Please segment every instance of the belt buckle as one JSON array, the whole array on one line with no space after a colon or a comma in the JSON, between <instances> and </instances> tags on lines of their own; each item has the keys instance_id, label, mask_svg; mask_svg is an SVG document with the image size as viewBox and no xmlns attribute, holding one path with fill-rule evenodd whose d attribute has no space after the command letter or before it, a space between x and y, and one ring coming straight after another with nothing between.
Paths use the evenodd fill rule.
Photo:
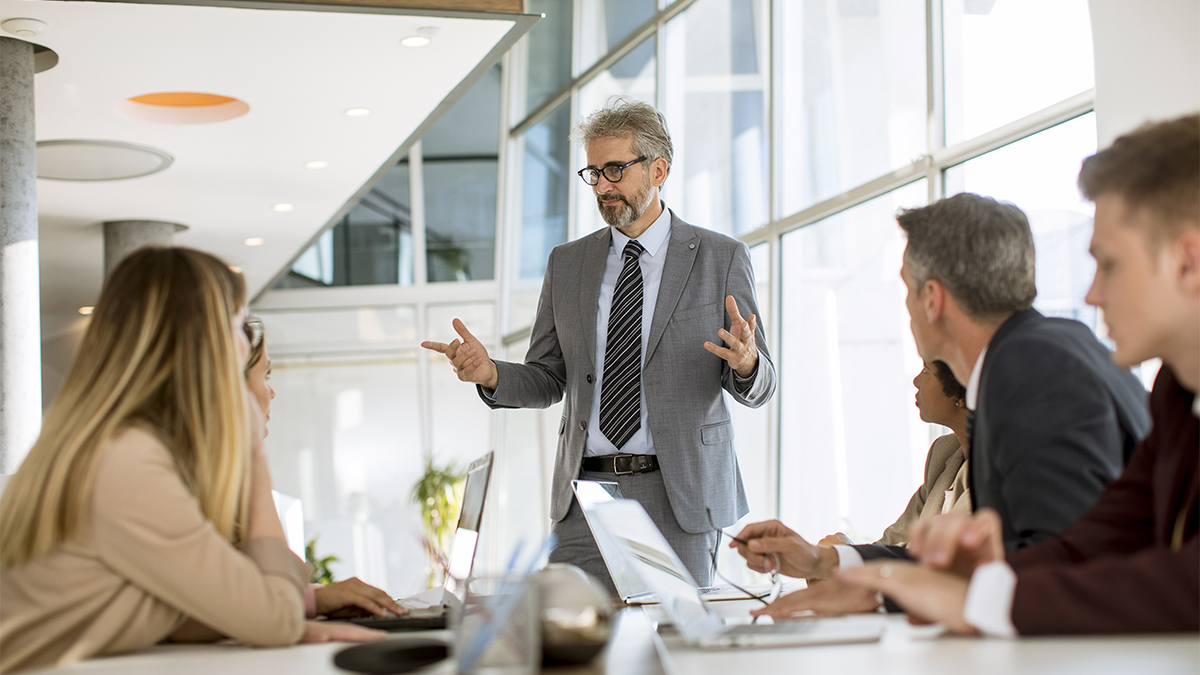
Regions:
<instances>
[{"instance_id":1,"label":"belt buckle","mask_svg":"<svg viewBox=\"0 0 1200 675\"><path fill-rule=\"evenodd\" d=\"M631 475L635 473L633 467L632 454L618 454L613 456L613 471L615 475ZM624 458L628 458L630 463L629 466L629 470L625 471L620 471L618 468L618 460Z\"/></svg>"}]
</instances>

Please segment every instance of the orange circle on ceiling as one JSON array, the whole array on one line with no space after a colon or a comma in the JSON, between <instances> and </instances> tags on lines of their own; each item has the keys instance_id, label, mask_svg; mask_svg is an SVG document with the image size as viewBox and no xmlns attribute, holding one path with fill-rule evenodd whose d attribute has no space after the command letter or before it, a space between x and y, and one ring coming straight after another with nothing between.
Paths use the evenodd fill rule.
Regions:
<instances>
[{"instance_id":1,"label":"orange circle on ceiling","mask_svg":"<svg viewBox=\"0 0 1200 675\"><path fill-rule=\"evenodd\" d=\"M135 96L119 102L113 107L115 111L126 118L142 121L170 124L200 124L224 121L240 117L248 113L250 109L249 105L237 98L202 92L157 92Z\"/></svg>"},{"instance_id":2,"label":"orange circle on ceiling","mask_svg":"<svg viewBox=\"0 0 1200 675\"><path fill-rule=\"evenodd\" d=\"M238 99L226 96L196 92L160 92L131 97L127 99L136 103L148 105L180 107L195 107L219 105L237 101Z\"/></svg>"}]
</instances>

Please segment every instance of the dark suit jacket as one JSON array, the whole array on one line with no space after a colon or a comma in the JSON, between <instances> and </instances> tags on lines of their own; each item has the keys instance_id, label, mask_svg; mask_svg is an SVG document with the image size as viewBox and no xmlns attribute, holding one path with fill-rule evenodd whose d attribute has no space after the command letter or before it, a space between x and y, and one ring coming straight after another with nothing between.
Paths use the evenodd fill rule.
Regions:
<instances>
[{"instance_id":1,"label":"dark suit jacket","mask_svg":"<svg viewBox=\"0 0 1200 675\"><path fill-rule=\"evenodd\" d=\"M1018 576L1011 619L1021 634L1174 631L1200 630L1200 477L1200 421L1192 414L1193 394L1183 389L1166 366L1159 373L1151 398L1154 428L1135 453L1124 473L1103 492L1095 505L1059 537L1007 555Z\"/></svg>"},{"instance_id":2,"label":"dark suit jacket","mask_svg":"<svg viewBox=\"0 0 1200 675\"><path fill-rule=\"evenodd\" d=\"M1012 315L991 339L983 363L970 451L970 489L975 508L990 507L998 511L1003 522L1006 549L1013 550L1059 534L1091 507L1104 487L1117 476L1150 425L1143 386L1127 371L1113 366L1110 353L1083 324L1070 320L1045 317L1034 309ZM904 548L866 545L855 547L865 559L884 557L907 557Z\"/></svg>"}]
</instances>

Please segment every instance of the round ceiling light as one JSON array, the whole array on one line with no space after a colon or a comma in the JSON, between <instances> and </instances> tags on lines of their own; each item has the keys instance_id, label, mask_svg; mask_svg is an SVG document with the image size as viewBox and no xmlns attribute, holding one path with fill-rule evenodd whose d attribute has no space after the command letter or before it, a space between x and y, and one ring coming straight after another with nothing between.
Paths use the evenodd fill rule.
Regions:
<instances>
[{"instance_id":1,"label":"round ceiling light","mask_svg":"<svg viewBox=\"0 0 1200 675\"><path fill-rule=\"evenodd\" d=\"M438 32L438 28L430 26L426 26L418 29L415 35L407 36L399 41L402 46L415 48L429 45Z\"/></svg>"},{"instance_id":2,"label":"round ceiling light","mask_svg":"<svg viewBox=\"0 0 1200 675\"><path fill-rule=\"evenodd\" d=\"M142 121L171 124L200 124L224 121L240 117L248 113L250 109L249 105L238 99L226 96L197 92L161 92L135 96L117 103L113 108L117 113L127 118Z\"/></svg>"},{"instance_id":3,"label":"round ceiling light","mask_svg":"<svg viewBox=\"0 0 1200 675\"><path fill-rule=\"evenodd\" d=\"M324 169L328 167L328 162L323 160L312 160L305 163L305 168L315 170Z\"/></svg>"},{"instance_id":4,"label":"round ceiling light","mask_svg":"<svg viewBox=\"0 0 1200 675\"><path fill-rule=\"evenodd\" d=\"M282 213L285 212L290 212L294 210L294 205L290 203L277 203L272 206L273 211Z\"/></svg>"},{"instance_id":5,"label":"round ceiling light","mask_svg":"<svg viewBox=\"0 0 1200 675\"><path fill-rule=\"evenodd\" d=\"M370 115L371 111L367 108L360 108L351 108L346 110L345 113L346 116L355 117L364 117Z\"/></svg>"},{"instance_id":6,"label":"round ceiling light","mask_svg":"<svg viewBox=\"0 0 1200 675\"><path fill-rule=\"evenodd\" d=\"M37 178L71 181L99 181L127 179L150 175L164 170L172 164L173 157L161 149L124 142L80 139L76 140L50 140L37 142Z\"/></svg>"}]
</instances>

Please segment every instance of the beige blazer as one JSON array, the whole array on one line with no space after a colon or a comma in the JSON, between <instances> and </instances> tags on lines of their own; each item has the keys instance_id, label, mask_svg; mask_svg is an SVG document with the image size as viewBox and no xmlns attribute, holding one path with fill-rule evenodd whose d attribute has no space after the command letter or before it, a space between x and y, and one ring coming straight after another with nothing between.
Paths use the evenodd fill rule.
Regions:
<instances>
[{"instance_id":1,"label":"beige blazer","mask_svg":"<svg viewBox=\"0 0 1200 675\"><path fill-rule=\"evenodd\" d=\"M90 505L81 528L72 539L49 554L0 571L0 673L51 665L62 665L95 656L138 650L167 639L212 640L224 635L255 646L295 644L303 634L305 615L303 593L308 568L279 539L252 539L240 551L219 535L183 482L161 440L141 429L126 429L101 449Z\"/></svg>"},{"instance_id":2,"label":"beige blazer","mask_svg":"<svg viewBox=\"0 0 1200 675\"><path fill-rule=\"evenodd\" d=\"M897 546L907 545L909 528L920 519L929 518L943 513L945 502L949 496L952 506L945 512L971 514L971 503L967 481L968 461L955 434L946 434L934 440L928 452L925 471L925 483L914 493L901 517L885 530L882 538L874 543Z\"/></svg>"}]
</instances>

